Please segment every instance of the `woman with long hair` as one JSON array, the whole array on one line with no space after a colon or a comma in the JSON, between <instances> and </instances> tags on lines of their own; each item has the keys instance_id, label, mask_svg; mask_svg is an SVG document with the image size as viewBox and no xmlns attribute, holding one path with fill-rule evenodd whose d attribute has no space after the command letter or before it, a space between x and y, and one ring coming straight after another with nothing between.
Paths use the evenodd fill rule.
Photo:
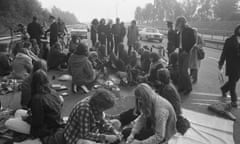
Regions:
<instances>
[{"instance_id":1,"label":"woman with long hair","mask_svg":"<svg viewBox=\"0 0 240 144\"><path fill-rule=\"evenodd\" d=\"M136 104L135 109L141 113L135 121L135 123L127 139L127 143L130 144L153 144L166 143L176 132L176 115L172 106L168 101L160 96L156 93L154 91L148 84L143 83L138 85L135 91ZM123 136L126 137L126 135Z\"/></svg>"},{"instance_id":2,"label":"woman with long hair","mask_svg":"<svg viewBox=\"0 0 240 144\"><path fill-rule=\"evenodd\" d=\"M7 120L5 124L7 128L20 133L27 134L33 137L34 138L40 138L40 140L42 140L48 136L49 136L55 133L62 126L61 111L63 101L62 101L60 97L55 94L51 89L50 87L49 80L45 71L41 69L35 72L32 77L31 90L32 97L31 101L29 105L30 111L28 112L25 110L18 110L15 114L15 118L14 118Z\"/></svg>"}]
</instances>

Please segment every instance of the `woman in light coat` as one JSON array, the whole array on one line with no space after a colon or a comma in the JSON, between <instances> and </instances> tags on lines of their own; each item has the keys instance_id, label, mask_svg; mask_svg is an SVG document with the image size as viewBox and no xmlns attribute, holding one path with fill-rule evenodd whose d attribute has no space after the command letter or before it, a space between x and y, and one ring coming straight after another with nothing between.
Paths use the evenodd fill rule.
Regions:
<instances>
[{"instance_id":1,"label":"woman in light coat","mask_svg":"<svg viewBox=\"0 0 240 144\"><path fill-rule=\"evenodd\" d=\"M198 73L200 66L201 61L198 57L198 51L199 49L203 49L204 43L203 39L202 38L197 31L196 29L195 31L196 43L193 47L190 52L189 65L190 71L190 75L192 78L192 83L196 83L198 79Z\"/></svg>"}]
</instances>

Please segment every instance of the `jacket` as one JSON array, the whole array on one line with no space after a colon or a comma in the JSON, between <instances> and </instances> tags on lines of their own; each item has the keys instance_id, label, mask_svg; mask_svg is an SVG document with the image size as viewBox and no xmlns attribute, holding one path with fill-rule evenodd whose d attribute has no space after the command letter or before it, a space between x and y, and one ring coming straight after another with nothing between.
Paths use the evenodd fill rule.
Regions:
<instances>
[{"instance_id":1,"label":"jacket","mask_svg":"<svg viewBox=\"0 0 240 144\"><path fill-rule=\"evenodd\" d=\"M88 84L94 81L96 77L95 70L94 70L92 65L87 56L74 54L69 58L69 63L68 61L69 67L69 71L72 76L73 82L75 84L79 86L86 84Z\"/></svg>"},{"instance_id":2,"label":"jacket","mask_svg":"<svg viewBox=\"0 0 240 144\"><path fill-rule=\"evenodd\" d=\"M188 53L189 53L191 49L194 45L196 41L195 34L194 30L191 28L187 26L181 31L183 32L181 32L182 34L182 50ZM180 49L180 36L181 38L180 34L181 35L179 32L178 34L177 41L177 45Z\"/></svg>"},{"instance_id":3,"label":"jacket","mask_svg":"<svg viewBox=\"0 0 240 144\"><path fill-rule=\"evenodd\" d=\"M5 52L4 54L4 52L0 52L0 76L4 76L10 74L11 70L12 70L11 63L9 55Z\"/></svg>"},{"instance_id":4,"label":"jacket","mask_svg":"<svg viewBox=\"0 0 240 144\"><path fill-rule=\"evenodd\" d=\"M133 26L129 26L128 29L127 37L128 39L128 45L133 46L134 46L138 39L138 27L134 26L133 28Z\"/></svg>"},{"instance_id":5,"label":"jacket","mask_svg":"<svg viewBox=\"0 0 240 144\"><path fill-rule=\"evenodd\" d=\"M228 38L225 42L221 56L219 61L219 65L222 66L226 60L226 75L229 76L240 76L240 46L237 41L237 37L235 36L231 36L233 37Z\"/></svg>"},{"instance_id":6,"label":"jacket","mask_svg":"<svg viewBox=\"0 0 240 144\"><path fill-rule=\"evenodd\" d=\"M41 27L41 25L40 24L36 22L33 22L29 24L27 28L27 32L29 33L31 39L37 39L39 42L41 34L43 33Z\"/></svg>"},{"instance_id":7,"label":"jacket","mask_svg":"<svg viewBox=\"0 0 240 144\"><path fill-rule=\"evenodd\" d=\"M202 39L201 36L197 35L197 42L196 46L195 46L190 50L189 63L189 68L192 69L199 69L200 67L201 60L198 58L198 50L203 48L203 46L204 44Z\"/></svg>"},{"instance_id":8,"label":"jacket","mask_svg":"<svg viewBox=\"0 0 240 144\"><path fill-rule=\"evenodd\" d=\"M159 96L155 96L153 102L154 100L154 109L155 111L154 116L156 120L154 126L155 124L154 131L155 129L155 134L146 139L142 141L141 140L141 144L158 144L164 141L168 141L176 132L176 115L173 108L169 102L165 99ZM135 120L136 122L132 130L133 135L134 134L137 134L142 128L146 126L147 120L147 118L142 114Z\"/></svg>"},{"instance_id":9,"label":"jacket","mask_svg":"<svg viewBox=\"0 0 240 144\"><path fill-rule=\"evenodd\" d=\"M20 79L25 79L31 72L33 68L32 59L27 55L22 53L18 53L15 58L13 62L12 68L13 68L12 76L15 78Z\"/></svg>"},{"instance_id":10,"label":"jacket","mask_svg":"<svg viewBox=\"0 0 240 144\"><path fill-rule=\"evenodd\" d=\"M49 136L53 134L57 131L57 129L61 127L63 122L61 117L61 113L62 103L60 99L55 93L55 92L52 91L48 93L37 94L32 97L30 104L31 115L28 117L26 121L29 123L30 123L31 127L30 133L33 137L42 139L43 138L47 136Z\"/></svg>"}]
</instances>

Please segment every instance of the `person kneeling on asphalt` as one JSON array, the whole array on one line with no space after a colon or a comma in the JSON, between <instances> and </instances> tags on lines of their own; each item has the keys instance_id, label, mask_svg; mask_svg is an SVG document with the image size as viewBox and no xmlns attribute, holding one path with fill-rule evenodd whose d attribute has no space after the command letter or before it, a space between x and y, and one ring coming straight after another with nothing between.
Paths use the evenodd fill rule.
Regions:
<instances>
[{"instance_id":1,"label":"person kneeling on asphalt","mask_svg":"<svg viewBox=\"0 0 240 144\"><path fill-rule=\"evenodd\" d=\"M71 55L68 62L69 65L68 70L69 68L69 72L72 76L73 92L77 92L75 87L76 85L78 89L79 88L84 85L88 88L90 88L94 85L96 78L96 73L94 69L92 64L88 58L88 48L86 44L80 43L76 49L76 50L73 55Z\"/></svg>"}]
</instances>

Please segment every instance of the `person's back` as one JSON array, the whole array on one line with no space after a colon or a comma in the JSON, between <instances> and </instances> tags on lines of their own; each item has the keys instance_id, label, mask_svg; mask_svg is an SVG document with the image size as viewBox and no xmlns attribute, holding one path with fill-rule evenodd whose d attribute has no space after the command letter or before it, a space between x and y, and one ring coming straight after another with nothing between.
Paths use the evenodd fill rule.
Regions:
<instances>
[{"instance_id":1,"label":"person's back","mask_svg":"<svg viewBox=\"0 0 240 144\"><path fill-rule=\"evenodd\" d=\"M76 50L74 54L69 58L69 63L68 61L69 67L69 71L73 78L73 83L79 86L83 85L88 84L94 81L96 77L95 72L91 63L88 58L87 54L88 52L88 47L83 44L79 44L79 45Z\"/></svg>"},{"instance_id":2,"label":"person's back","mask_svg":"<svg viewBox=\"0 0 240 144\"><path fill-rule=\"evenodd\" d=\"M40 94L35 94L32 98L31 102L30 103L30 108L32 111L32 116L27 119L27 120L31 125L31 135L35 136L36 137L43 137L48 136L55 133L56 130L61 127L62 123L61 113L62 103L60 99L55 92L51 91L53 92L43 94L39 93ZM39 119L39 123L38 121Z\"/></svg>"},{"instance_id":3,"label":"person's back","mask_svg":"<svg viewBox=\"0 0 240 144\"><path fill-rule=\"evenodd\" d=\"M12 70L10 58L9 54L6 52L0 52L0 76L4 76L10 74L11 70Z\"/></svg>"},{"instance_id":4,"label":"person's back","mask_svg":"<svg viewBox=\"0 0 240 144\"><path fill-rule=\"evenodd\" d=\"M32 59L27 55L23 53L18 53L15 58L12 65L13 70L12 75L15 78L19 79L23 79L27 77L30 73L31 72L33 67L32 63Z\"/></svg>"},{"instance_id":5,"label":"person's back","mask_svg":"<svg viewBox=\"0 0 240 144\"><path fill-rule=\"evenodd\" d=\"M167 118L167 122L165 126L166 126L165 129L166 130L165 133L165 139L168 140L176 133L176 121L177 121L175 112L173 107L170 102L169 102L164 98L160 96L155 100L155 107L156 113L155 111L155 116L160 116L157 114L163 113L161 112L166 112L168 113Z\"/></svg>"},{"instance_id":6,"label":"person's back","mask_svg":"<svg viewBox=\"0 0 240 144\"><path fill-rule=\"evenodd\" d=\"M37 24L37 19L35 16L33 19L33 22L30 23L27 28L27 32L29 33L30 37L30 39L36 39L38 42L39 44L40 40L40 37L42 33L41 25L38 23Z\"/></svg>"}]
</instances>

